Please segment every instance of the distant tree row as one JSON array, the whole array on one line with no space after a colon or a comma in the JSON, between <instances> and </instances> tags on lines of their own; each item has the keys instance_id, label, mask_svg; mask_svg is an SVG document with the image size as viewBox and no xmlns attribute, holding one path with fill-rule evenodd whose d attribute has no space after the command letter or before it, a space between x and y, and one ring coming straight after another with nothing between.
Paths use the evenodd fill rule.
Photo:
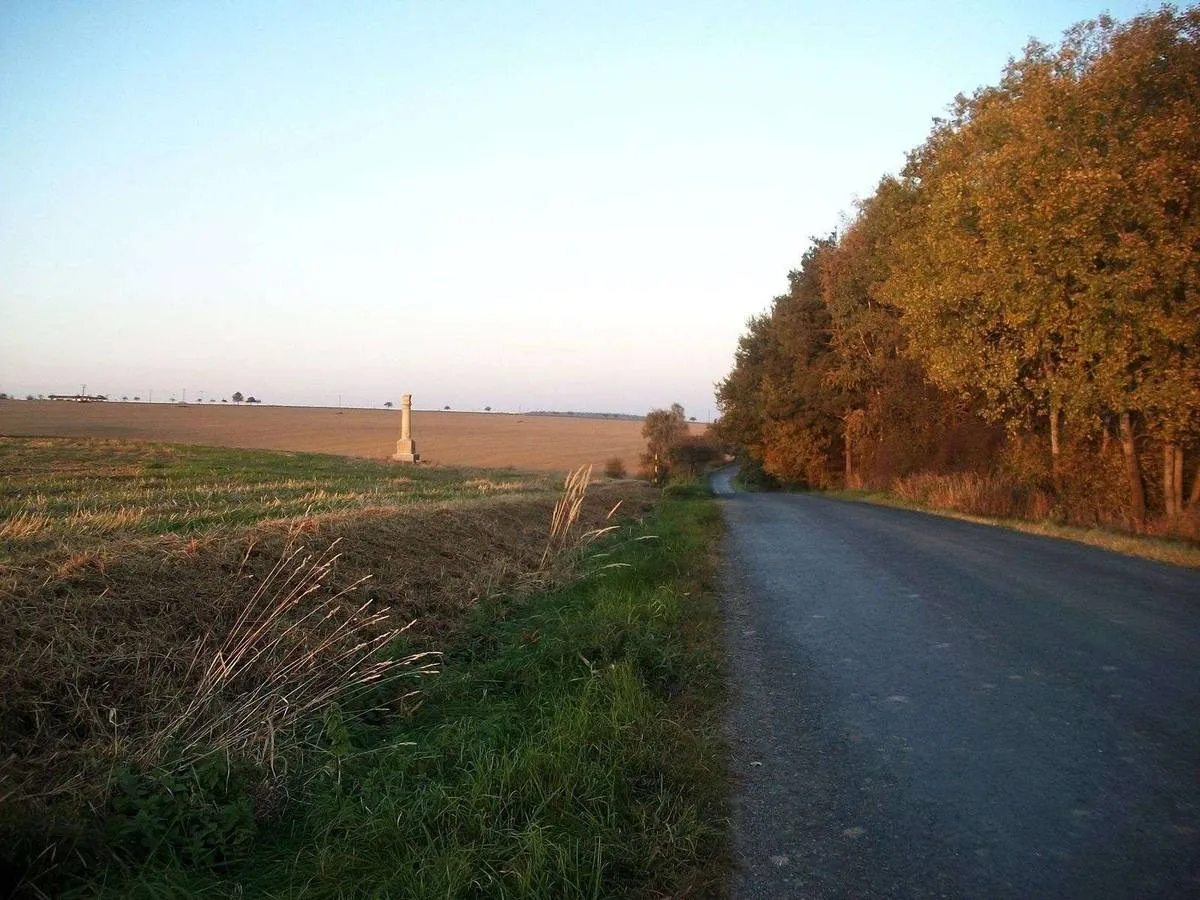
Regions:
<instances>
[{"instance_id":1,"label":"distant tree row","mask_svg":"<svg viewBox=\"0 0 1200 900\"><path fill-rule=\"evenodd\" d=\"M260 404L262 401L252 396L245 398L241 392L236 392L232 395L232 399L235 404L245 402L251 404ZM39 394L38 395L28 394L25 399L30 401L35 400L45 399L45 395ZM9 399L15 399L5 393L0 393L0 400ZM121 402L128 402L131 398L127 395L122 395ZM140 402L142 398L138 395L131 399L136 402ZM218 402L215 397L210 397L207 402L212 403ZM175 396L169 396L169 402L176 402ZM227 403L228 399L222 398L220 403Z\"/></svg>"},{"instance_id":2,"label":"distant tree row","mask_svg":"<svg viewBox=\"0 0 1200 900\"><path fill-rule=\"evenodd\" d=\"M384 402L383 406L388 409L392 409L394 405L393 401L388 400ZM485 406L483 410L485 412L491 412L493 407L489 406ZM443 411L450 411L451 407L448 405L443 406Z\"/></svg>"},{"instance_id":3,"label":"distant tree row","mask_svg":"<svg viewBox=\"0 0 1200 900\"><path fill-rule=\"evenodd\" d=\"M1034 42L1006 68L1000 84L957 99L948 119L939 120L898 177L885 177L842 232L814 241L768 312L750 320L729 375L718 387L722 435L745 449L749 466L783 482L818 486L884 484L919 471L1004 470L1057 502L1074 497L1086 505L1103 496L1112 508L1087 515L1144 526L1148 506L1172 522L1200 508L1200 468L1187 472L1184 461L1200 449L1200 12L1166 7L1121 25L1106 17L1073 27L1056 47Z\"/></svg>"}]
</instances>

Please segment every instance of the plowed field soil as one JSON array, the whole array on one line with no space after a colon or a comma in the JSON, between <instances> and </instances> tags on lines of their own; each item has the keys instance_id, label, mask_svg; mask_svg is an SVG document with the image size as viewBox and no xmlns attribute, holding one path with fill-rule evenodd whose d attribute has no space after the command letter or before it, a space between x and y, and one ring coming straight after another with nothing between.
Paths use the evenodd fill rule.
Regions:
<instances>
[{"instance_id":1,"label":"plowed field soil","mask_svg":"<svg viewBox=\"0 0 1200 900\"><path fill-rule=\"evenodd\" d=\"M0 401L0 434L11 436L44 436L122 438L227 447L316 452L368 458L387 458L394 450L401 426L398 410L379 410L201 404L79 403L56 401ZM619 457L632 474L645 447L641 421L415 410L412 431L422 461L442 465L513 468L542 471L563 471L590 463L599 469L610 458Z\"/></svg>"}]
</instances>

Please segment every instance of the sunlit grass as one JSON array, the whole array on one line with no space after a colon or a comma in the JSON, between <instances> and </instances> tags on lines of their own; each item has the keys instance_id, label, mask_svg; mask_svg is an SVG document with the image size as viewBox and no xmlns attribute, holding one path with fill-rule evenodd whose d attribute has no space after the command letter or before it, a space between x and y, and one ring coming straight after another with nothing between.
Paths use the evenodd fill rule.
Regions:
<instances>
[{"instance_id":1,"label":"sunlit grass","mask_svg":"<svg viewBox=\"0 0 1200 900\"><path fill-rule=\"evenodd\" d=\"M634 485L603 485L582 511L574 501L557 537L546 536L560 479L516 472L409 467L323 456L100 441L0 440L0 631L3 635L0 774L0 875L10 866L49 883L111 862L110 878L132 860L213 861L243 850L269 817L259 805L281 803L345 761L320 749L346 739L344 723L367 716L406 717L412 688L381 683L415 671L466 625L475 605L528 594L574 577L576 538L612 532L605 512L620 506L649 513L651 501ZM545 859L530 858L532 883L543 883ZM340 855L349 860L358 847L347 843ZM386 739L369 753L398 747Z\"/></svg>"},{"instance_id":2,"label":"sunlit grass","mask_svg":"<svg viewBox=\"0 0 1200 900\"><path fill-rule=\"evenodd\" d=\"M446 650L442 674L424 685L422 703L407 715L382 717L346 728L334 721L308 757L284 815L262 826L226 866L200 866L163 852L135 865L93 868L75 888L79 896L469 897L556 898L723 896L730 857L720 710L724 699L714 543L720 528L720 514L706 497L695 495L670 499L643 528L609 534L583 561L584 578L546 593L493 598L475 608L468 626Z\"/></svg>"},{"instance_id":3,"label":"sunlit grass","mask_svg":"<svg viewBox=\"0 0 1200 900\"><path fill-rule=\"evenodd\" d=\"M101 440L0 438L0 542L0 559L25 544L122 534L194 534L214 527L251 525L262 521L500 495L547 494L555 489L551 475L506 473L500 478L479 471L419 466L404 468L382 461L348 459L317 454L256 451Z\"/></svg>"}]
</instances>

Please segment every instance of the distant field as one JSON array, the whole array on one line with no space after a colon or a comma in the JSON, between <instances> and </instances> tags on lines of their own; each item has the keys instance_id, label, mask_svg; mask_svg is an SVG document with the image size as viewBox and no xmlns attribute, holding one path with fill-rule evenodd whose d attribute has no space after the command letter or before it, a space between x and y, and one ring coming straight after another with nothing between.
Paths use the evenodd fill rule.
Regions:
<instances>
[{"instance_id":1,"label":"distant field","mask_svg":"<svg viewBox=\"0 0 1200 900\"><path fill-rule=\"evenodd\" d=\"M377 410L192 404L86 403L43 401L0 401L0 435L82 437L132 439L238 448L287 450L381 459L391 455L399 435L400 413L394 410ZM645 446L638 421L416 410L413 414L413 435L422 460L441 465L512 468L543 471L562 471L590 463L598 468L613 456L621 458L632 473Z\"/></svg>"},{"instance_id":2,"label":"distant field","mask_svg":"<svg viewBox=\"0 0 1200 900\"><path fill-rule=\"evenodd\" d=\"M102 543L115 534L188 535L215 528L365 510L392 510L412 504L518 495L543 498L556 491L552 476L532 473L504 473L437 467L404 468L379 462L305 453L287 453L98 439L0 437L0 573L13 554L65 542L76 550L84 544Z\"/></svg>"}]
</instances>

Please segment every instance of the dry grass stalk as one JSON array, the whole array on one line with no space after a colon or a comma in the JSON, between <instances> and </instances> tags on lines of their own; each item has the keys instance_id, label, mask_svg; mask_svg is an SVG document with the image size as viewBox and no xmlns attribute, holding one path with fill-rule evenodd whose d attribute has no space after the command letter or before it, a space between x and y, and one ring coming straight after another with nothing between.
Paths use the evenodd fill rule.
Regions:
<instances>
[{"instance_id":1,"label":"dry grass stalk","mask_svg":"<svg viewBox=\"0 0 1200 900\"><path fill-rule=\"evenodd\" d=\"M409 627L388 626L388 612L370 610L371 600L352 608L344 601L368 578L364 577L322 599L316 596L337 560L336 542L320 554L309 553L294 544L294 534L281 556L241 610L219 647L206 635L198 639L172 716L146 741L138 755L146 763L160 760L169 747L178 750L183 758L214 749L243 753L271 765L276 753L276 736L334 701L400 675L430 672L436 653L427 652L396 659L377 659L378 653Z\"/></svg>"},{"instance_id":2,"label":"dry grass stalk","mask_svg":"<svg viewBox=\"0 0 1200 900\"><path fill-rule=\"evenodd\" d=\"M620 525L608 525L594 528L587 531L582 535L580 543L584 546L590 545L604 536L618 529ZM605 521L611 521L624 501L620 499L609 511L605 517Z\"/></svg>"},{"instance_id":3,"label":"dry grass stalk","mask_svg":"<svg viewBox=\"0 0 1200 900\"><path fill-rule=\"evenodd\" d=\"M550 562L566 547L572 527L578 521L590 481L592 467L588 465L575 470L567 476L560 496L555 505L551 518L551 524L547 545L541 559L540 567L543 571Z\"/></svg>"},{"instance_id":4,"label":"dry grass stalk","mask_svg":"<svg viewBox=\"0 0 1200 900\"><path fill-rule=\"evenodd\" d=\"M146 511L140 507L122 506L111 510L102 510L80 509L68 516L65 522L65 530L84 534L103 534L133 528L144 519Z\"/></svg>"},{"instance_id":5,"label":"dry grass stalk","mask_svg":"<svg viewBox=\"0 0 1200 900\"><path fill-rule=\"evenodd\" d=\"M51 521L50 515L42 512L32 512L21 510L0 523L0 540L21 540L33 537L50 527Z\"/></svg>"}]
</instances>

